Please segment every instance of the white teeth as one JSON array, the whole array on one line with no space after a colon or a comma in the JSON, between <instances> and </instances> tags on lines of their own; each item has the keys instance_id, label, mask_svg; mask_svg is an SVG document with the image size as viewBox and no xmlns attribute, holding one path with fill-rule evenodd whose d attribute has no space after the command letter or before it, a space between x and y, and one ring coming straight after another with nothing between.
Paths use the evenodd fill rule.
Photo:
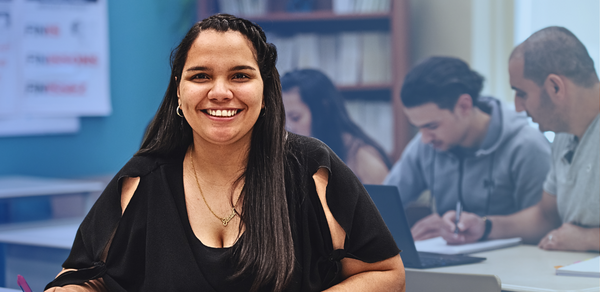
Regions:
<instances>
[{"instance_id":1,"label":"white teeth","mask_svg":"<svg viewBox=\"0 0 600 292\"><path fill-rule=\"evenodd\" d=\"M223 117L231 117L237 114L237 110L215 110L209 109L208 108L207 113L212 116Z\"/></svg>"}]
</instances>

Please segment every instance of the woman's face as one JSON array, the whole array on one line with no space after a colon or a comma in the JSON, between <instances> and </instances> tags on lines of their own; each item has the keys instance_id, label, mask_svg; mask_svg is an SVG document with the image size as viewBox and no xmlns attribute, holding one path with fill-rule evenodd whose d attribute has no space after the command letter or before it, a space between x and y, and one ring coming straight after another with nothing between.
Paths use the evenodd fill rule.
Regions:
<instances>
[{"instance_id":1,"label":"woman's face","mask_svg":"<svg viewBox=\"0 0 600 292\"><path fill-rule=\"evenodd\" d=\"M311 112L309 108L302 100L297 86L287 91L282 93L282 95L286 116L286 128L291 132L306 136L311 136L312 118Z\"/></svg>"},{"instance_id":2,"label":"woman's face","mask_svg":"<svg viewBox=\"0 0 600 292\"><path fill-rule=\"evenodd\" d=\"M206 30L201 32L190 48L178 88L178 101L184 116L194 132L194 140L199 139L213 144L224 145L241 142L249 143L253 127L259 117L263 103L263 83L252 45L245 36L236 31L218 32L214 30Z\"/></svg>"}]
</instances>

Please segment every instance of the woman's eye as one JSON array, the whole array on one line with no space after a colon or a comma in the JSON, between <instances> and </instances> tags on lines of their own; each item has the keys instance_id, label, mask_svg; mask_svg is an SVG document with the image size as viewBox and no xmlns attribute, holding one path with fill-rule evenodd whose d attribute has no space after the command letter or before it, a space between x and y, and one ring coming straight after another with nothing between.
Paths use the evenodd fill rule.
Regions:
<instances>
[{"instance_id":1,"label":"woman's eye","mask_svg":"<svg viewBox=\"0 0 600 292\"><path fill-rule=\"evenodd\" d=\"M207 74L201 73L202 74L197 74L193 76L192 75L192 79L208 79L208 78Z\"/></svg>"},{"instance_id":2,"label":"woman's eye","mask_svg":"<svg viewBox=\"0 0 600 292\"><path fill-rule=\"evenodd\" d=\"M237 73L233 75L233 79L245 79L249 78L248 75L241 73Z\"/></svg>"}]
</instances>

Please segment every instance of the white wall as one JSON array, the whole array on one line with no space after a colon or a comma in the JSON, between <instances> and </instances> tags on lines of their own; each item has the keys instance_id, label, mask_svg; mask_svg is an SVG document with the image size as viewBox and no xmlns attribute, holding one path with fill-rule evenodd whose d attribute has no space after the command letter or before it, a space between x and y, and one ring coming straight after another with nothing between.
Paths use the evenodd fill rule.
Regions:
<instances>
[{"instance_id":1,"label":"white wall","mask_svg":"<svg viewBox=\"0 0 600 292\"><path fill-rule=\"evenodd\" d=\"M473 69L482 74L486 79L483 91L483 95L491 95L506 101L508 105L513 104L514 96L508 81L508 58L514 46L521 42L534 32L547 26L555 25L564 26L577 35L587 48L595 63L597 72L600 72L600 1L596 0L410 0L411 32L411 60L413 65L426 58L435 55L454 56L462 59L469 63Z\"/></svg>"},{"instance_id":2,"label":"white wall","mask_svg":"<svg viewBox=\"0 0 600 292\"><path fill-rule=\"evenodd\" d=\"M508 65L508 59L513 48L513 1L505 0L472 0L471 21L471 44L470 64L473 69L481 74L485 77L484 87L482 91L482 95L494 96L508 103L512 103L512 98L513 94L509 84Z\"/></svg>"},{"instance_id":3,"label":"white wall","mask_svg":"<svg viewBox=\"0 0 600 292\"><path fill-rule=\"evenodd\" d=\"M413 66L425 59L432 56L449 56L459 58L469 63L471 62L471 39L472 25L471 14L472 0L410 0L410 38L411 62Z\"/></svg>"},{"instance_id":4,"label":"white wall","mask_svg":"<svg viewBox=\"0 0 600 292\"><path fill-rule=\"evenodd\" d=\"M568 29L574 33L586 47L589 53L594 61L597 73L600 72L600 1L596 0L515 0L515 17L514 44L517 45L523 41L534 32L548 26L562 26Z\"/></svg>"}]
</instances>

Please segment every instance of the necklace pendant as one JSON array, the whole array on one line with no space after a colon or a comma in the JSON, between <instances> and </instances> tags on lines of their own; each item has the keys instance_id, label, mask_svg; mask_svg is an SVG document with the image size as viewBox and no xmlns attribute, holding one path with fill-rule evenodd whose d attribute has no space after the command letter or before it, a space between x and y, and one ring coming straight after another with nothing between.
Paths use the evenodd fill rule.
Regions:
<instances>
[{"instance_id":1,"label":"necklace pendant","mask_svg":"<svg viewBox=\"0 0 600 292\"><path fill-rule=\"evenodd\" d=\"M224 227L227 227L229 222L235 217L236 213L234 212L232 212L232 214L225 218L222 218L221 220Z\"/></svg>"}]
</instances>

